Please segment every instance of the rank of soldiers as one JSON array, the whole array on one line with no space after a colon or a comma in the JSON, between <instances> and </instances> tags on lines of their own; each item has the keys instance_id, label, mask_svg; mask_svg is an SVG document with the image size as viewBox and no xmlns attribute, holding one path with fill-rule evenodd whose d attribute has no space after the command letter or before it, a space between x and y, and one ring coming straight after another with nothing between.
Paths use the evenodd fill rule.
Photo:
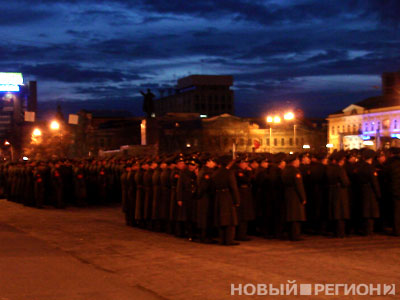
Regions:
<instances>
[{"instance_id":1,"label":"rank of soldiers","mask_svg":"<svg viewBox=\"0 0 400 300\"><path fill-rule=\"evenodd\" d=\"M268 238L287 238L294 241L302 239L302 233L324 235L342 238L351 234L371 235L375 232L390 232L395 236L400 236L400 148L392 148L386 151L375 151L368 149L335 152L329 155L325 152L287 155L283 153L250 155L242 154L235 159L228 155L217 156L201 153L195 153L188 155L178 154L155 157L142 157L99 159L44 161L5 163L0 165L0 188L4 196L9 200L40 208L48 204L61 209L68 205L85 206L121 202L127 225L160 232L166 232L182 238L205 243L214 243L218 241L221 245L239 245L238 241L248 241L251 234Z\"/></svg>"}]
</instances>

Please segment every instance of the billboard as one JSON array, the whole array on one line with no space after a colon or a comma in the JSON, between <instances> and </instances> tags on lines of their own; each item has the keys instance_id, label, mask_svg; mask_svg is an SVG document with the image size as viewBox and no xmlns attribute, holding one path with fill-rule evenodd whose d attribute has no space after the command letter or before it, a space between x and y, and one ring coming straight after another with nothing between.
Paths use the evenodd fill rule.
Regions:
<instances>
[{"instance_id":1,"label":"billboard","mask_svg":"<svg viewBox=\"0 0 400 300\"><path fill-rule=\"evenodd\" d=\"M0 72L0 91L3 92L19 92L20 90L19 85L23 85L23 78L22 73L2 72Z\"/></svg>"}]
</instances>

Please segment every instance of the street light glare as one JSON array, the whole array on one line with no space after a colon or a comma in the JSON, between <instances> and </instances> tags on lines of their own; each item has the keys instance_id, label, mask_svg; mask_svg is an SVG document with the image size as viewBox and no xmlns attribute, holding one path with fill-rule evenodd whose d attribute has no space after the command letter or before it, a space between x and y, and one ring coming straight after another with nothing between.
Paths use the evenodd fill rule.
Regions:
<instances>
[{"instance_id":1,"label":"street light glare","mask_svg":"<svg viewBox=\"0 0 400 300\"><path fill-rule=\"evenodd\" d=\"M279 116L275 116L274 119L274 123L280 123L281 122L281 118Z\"/></svg>"},{"instance_id":2,"label":"street light glare","mask_svg":"<svg viewBox=\"0 0 400 300\"><path fill-rule=\"evenodd\" d=\"M32 134L34 135L32 136L41 136L41 134L42 134L40 129L36 128L35 128Z\"/></svg>"},{"instance_id":3,"label":"street light glare","mask_svg":"<svg viewBox=\"0 0 400 300\"><path fill-rule=\"evenodd\" d=\"M60 124L56 121L52 121L50 125L50 129L53 130L59 130L60 128Z\"/></svg>"},{"instance_id":4,"label":"street light glare","mask_svg":"<svg viewBox=\"0 0 400 300\"><path fill-rule=\"evenodd\" d=\"M293 120L295 116L294 117L294 113L290 112L288 112L284 115L284 119L287 120Z\"/></svg>"},{"instance_id":5,"label":"street light glare","mask_svg":"<svg viewBox=\"0 0 400 300\"><path fill-rule=\"evenodd\" d=\"M267 123L272 123L273 122L273 118L270 116L269 115L266 119Z\"/></svg>"}]
</instances>

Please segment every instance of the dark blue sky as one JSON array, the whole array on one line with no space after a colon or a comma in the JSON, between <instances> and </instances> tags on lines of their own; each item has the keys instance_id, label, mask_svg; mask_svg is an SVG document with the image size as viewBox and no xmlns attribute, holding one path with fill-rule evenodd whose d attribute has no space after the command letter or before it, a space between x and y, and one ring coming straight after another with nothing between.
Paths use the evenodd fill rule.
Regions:
<instances>
[{"instance_id":1,"label":"dark blue sky","mask_svg":"<svg viewBox=\"0 0 400 300\"><path fill-rule=\"evenodd\" d=\"M349 104L380 93L380 76L382 72L400 70L400 0L351 0L345 1L295 0L140 0L134 1L64 0L0 0L0 71L22 71L27 80L38 80L39 104L44 108L55 108L55 103L62 101L64 109L69 112L82 108L93 109L129 109L136 115L142 115L140 90L149 87L158 95L157 89L175 83L178 78L192 74L229 74L234 76L235 86L236 114L243 116L256 116L264 114L275 103L302 108L308 116L325 116Z\"/></svg>"}]
</instances>

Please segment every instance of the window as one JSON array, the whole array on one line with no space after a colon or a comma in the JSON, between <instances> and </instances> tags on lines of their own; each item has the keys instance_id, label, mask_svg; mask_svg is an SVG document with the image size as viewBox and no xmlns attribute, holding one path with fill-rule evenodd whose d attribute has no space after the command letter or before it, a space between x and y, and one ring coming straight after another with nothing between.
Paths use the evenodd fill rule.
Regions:
<instances>
[{"instance_id":1,"label":"window","mask_svg":"<svg viewBox=\"0 0 400 300\"><path fill-rule=\"evenodd\" d=\"M270 138L266 139L267 146L270 146L270 139L268 139Z\"/></svg>"},{"instance_id":2,"label":"window","mask_svg":"<svg viewBox=\"0 0 400 300\"><path fill-rule=\"evenodd\" d=\"M342 128L342 133L346 132L345 131L345 125L343 125Z\"/></svg>"},{"instance_id":3,"label":"window","mask_svg":"<svg viewBox=\"0 0 400 300\"><path fill-rule=\"evenodd\" d=\"M372 122L371 125L371 131L374 131L374 122Z\"/></svg>"},{"instance_id":4,"label":"window","mask_svg":"<svg viewBox=\"0 0 400 300\"><path fill-rule=\"evenodd\" d=\"M357 129L355 124L353 124L353 133L356 133Z\"/></svg>"},{"instance_id":5,"label":"window","mask_svg":"<svg viewBox=\"0 0 400 300\"><path fill-rule=\"evenodd\" d=\"M289 145L292 146L293 144L293 138L289 138ZM333 126L332 128L334 128Z\"/></svg>"},{"instance_id":6,"label":"window","mask_svg":"<svg viewBox=\"0 0 400 300\"><path fill-rule=\"evenodd\" d=\"M365 131L367 132L369 130L368 123L365 123Z\"/></svg>"},{"instance_id":7,"label":"window","mask_svg":"<svg viewBox=\"0 0 400 300\"><path fill-rule=\"evenodd\" d=\"M284 146L285 145L285 141L283 137L281 140L281 145Z\"/></svg>"},{"instance_id":8,"label":"window","mask_svg":"<svg viewBox=\"0 0 400 300\"><path fill-rule=\"evenodd\" d=\"M397 120L394 120L394 129L397 129Z\"/></svg>"},{"instance_id":9,"label":"window","mask_svg":"<svg viewBox=\"0 0 400 300\"><path fill-rule=\"evenodd\" d=\"M380 130L381 128L381 122L378 122L377 126L377 130Z\"/></svg>"},{"instance_id":10,"label":"window","mask_svg":"<svg viewBox=\"0 0 400 300\"><path fill-rule=\"evenodd\" d=\"M340 131L340 126L337 126L337 132L339 135Z\"/></svg>"},{"instance_id":11,"label":"window","mask_svg":"<svg viewBox=\"0 0 400 300\"><path fill-rule=\"evenodd\" d=\"M336 134L335 133L335 128L336 127L332 126L332 135Z\"/></svg>"},{"instance_id":12,"label":"window","mask_svg":"<svg viewBox=\"0 0 400 300\"><path fill-rule=\"evenodd\" d=\"M347 125L347 132L350 132L350 125Z\"/></svg>"},{"instance_id":13,"label":"window","mask_svg":"<svg viewBox=\"0 0 400 300\"><path fill-rule=\"evenodd\" d=\"M295 141L296 145L300 144L299 143L299 139L297 137Z\"/></svg>"},{"instance_id":14,"label":"window","mask_svg":"<svg viewBox=\"0 0 400 300\"><path fill-rule=\"evenodd\" d=\"M274 138L274 146L277 146L277 138Z\"/></svg>"}]
</instances>

